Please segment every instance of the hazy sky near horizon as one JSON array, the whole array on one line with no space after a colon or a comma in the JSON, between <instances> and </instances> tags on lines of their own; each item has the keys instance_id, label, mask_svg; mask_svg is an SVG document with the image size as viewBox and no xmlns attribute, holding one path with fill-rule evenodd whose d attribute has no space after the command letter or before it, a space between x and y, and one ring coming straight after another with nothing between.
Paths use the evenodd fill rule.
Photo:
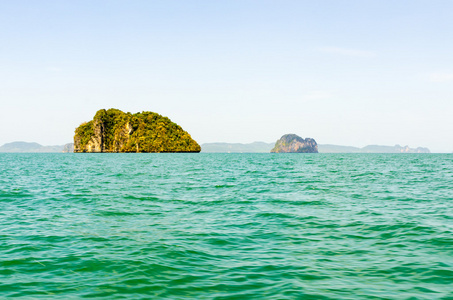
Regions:
<instances>
[{"instance_id":1,"label":"hazy sky near horizon","mask_svg":"<svg viewBox=\"0 0 453 300\"><path fill-rule=\"evenodd\" d=\"M314 138L321 144L364 146L369 144L423 146L437 152L453 152L453 1L426 0L378 1L284 1L232 1L144 1L87 0L69 1L0 0L0 145L14 141L38 142L44 145L64 144L72 141L75 128L84 121L90 120L99 108L117 108L128 112L153 111L168 117L188 131L197 142L273 142L288 132Z\"/></svg>"}]
</instances>

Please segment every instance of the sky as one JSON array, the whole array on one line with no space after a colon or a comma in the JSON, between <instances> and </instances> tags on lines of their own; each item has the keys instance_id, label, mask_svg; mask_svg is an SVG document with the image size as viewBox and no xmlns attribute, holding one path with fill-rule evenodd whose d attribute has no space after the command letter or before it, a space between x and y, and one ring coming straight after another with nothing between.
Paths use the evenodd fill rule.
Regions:
<instances>
[{"instance_id":1,"label":"sky","mask_svg":"<svg viewBox=\"0 0 453 300\"><path fill-rule=\"evenodd\" d=\"M313 138L320 144L333 144L363 147L370 144L427 147L433 152L453 152L453 1L424 0L376 1L323 0L267 1L236 0L222 1L171 0L165 1L73 0L0 0L0 145L15 141L37 142L44 145L60 145L72 142L75 128L85 121L91 120L98 109L116 108L128 112L152 111L168 117L181 126L199 143L218 142L250 143L255 141L274 142L284 134L291 133Z\"/></svg>"}]
</instances>

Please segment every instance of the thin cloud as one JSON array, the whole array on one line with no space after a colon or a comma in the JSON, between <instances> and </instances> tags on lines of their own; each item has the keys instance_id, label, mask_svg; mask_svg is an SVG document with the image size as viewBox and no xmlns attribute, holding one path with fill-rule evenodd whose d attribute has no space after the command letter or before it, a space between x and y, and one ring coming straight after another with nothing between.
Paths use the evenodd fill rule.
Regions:
<instances>
[{"instance_id":1,"label":"thin cloud","mask_svg":"<svg viewBox=\"0 0 453 300\"><path fill-rule=\"evenodd\" d=\"M61 68L55 67L47 67L46 70L52 72L61 72L62 70Z\"/></svg>"},{"instance_id":2,"label":"thin cloud","mask_svg":"<svg viewBox=\"0 0 453 300\"><path fill-rule=\"evenodd\" d=\"M371 51L367 51L355 49L346 48L334 47L320 47L319 50L326 53L336 54L341 55L355 57L369 58L377 56L376 55L376 53Z\"/></svg>"},{"instance_id":3,"label":"thin cloud","mask_svg":"<svg viewBox=\"0 0 453 300\"><path fill-rule=\"evenodd\" d=\"M429 75L429 80L432 82L452 82L453 80L453 73L432 73L430 74Z\"/></svg>"},{"instance_id":4,"label":"thin cloud","mask_svg":"<svg viewBox=\"0 0 453 300\"><path fill-rule=\"evenodd\" d=\"M329 92L323 91L316 90L308 92L305 96L305 98L309 100L318 100L325 99L333 97L332 96Z\"/></svg>"}]
</instances>

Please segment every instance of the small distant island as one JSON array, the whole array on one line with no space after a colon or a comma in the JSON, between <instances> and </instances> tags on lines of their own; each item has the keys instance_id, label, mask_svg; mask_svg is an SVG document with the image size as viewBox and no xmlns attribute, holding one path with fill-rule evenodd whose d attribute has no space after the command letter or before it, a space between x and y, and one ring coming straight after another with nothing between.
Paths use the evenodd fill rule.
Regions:
<instances>
[{"instance_id":1,"label":"small distant island","mask_svg":"<svg viewBox=\"0 0 453 300\"><path fill-rule=\"evenodd\" d=\"M285 134L276 142L274 148L269 152L274 153L318 153L318 146L315 140L311 138L304 139L299 136L295 134Z\"/></svg>"},{"instance_id":2,"label":"small distant island","mask_svg":"<svg viewBox=\"0 0 453 300\"><path fill-rule=\"evenodd\" d=\"M97 112L92 120L82 124L75 130L74 143L74 152L78 153L83 152L111 153L128 152L200 152L201 148L197 142L191 138L191 136L178 125L168 118L154 112L126 113L114 108L106 110L102 109Z\"/></svg>"}]
</instances>

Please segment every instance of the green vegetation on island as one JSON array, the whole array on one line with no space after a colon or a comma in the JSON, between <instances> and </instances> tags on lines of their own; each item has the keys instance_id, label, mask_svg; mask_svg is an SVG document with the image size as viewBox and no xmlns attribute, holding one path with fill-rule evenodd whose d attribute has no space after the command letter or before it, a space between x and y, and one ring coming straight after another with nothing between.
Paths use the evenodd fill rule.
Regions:
<instances>
[{"instance_id":1,"label":"green vegetation on island","mask_svg":"<svg viewBox=\"0 0 453 300\"><path fill-rule=\"evenodd\" d=\"M74 143L74 152L200 152L201 148L197 142L191 138L191 136L178 125L168 118L153 112L144 112L132 114L123 112L117 109L101 109L95 115L92 121L83 123L75 130Z\"/></svg>"}]
</instances>

